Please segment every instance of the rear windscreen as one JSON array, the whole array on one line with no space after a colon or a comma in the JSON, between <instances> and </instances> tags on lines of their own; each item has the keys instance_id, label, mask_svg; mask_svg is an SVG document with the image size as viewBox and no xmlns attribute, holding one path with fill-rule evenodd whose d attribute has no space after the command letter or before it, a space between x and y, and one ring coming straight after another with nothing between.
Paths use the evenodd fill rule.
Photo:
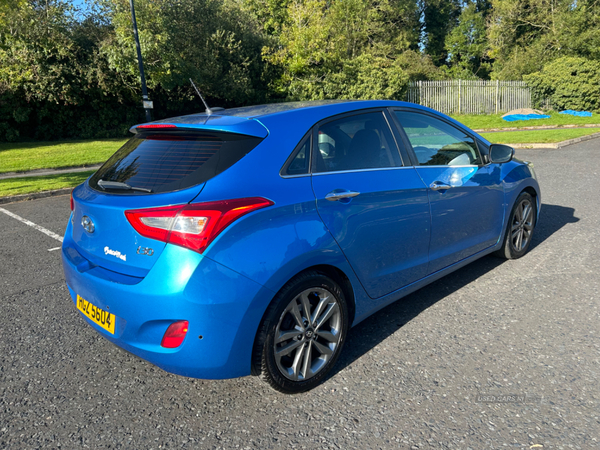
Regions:
<instances>
[{"instance_id":1,"label":"rear windscreen","mask_svg":"<svg viewBox=\"0 0 600 450\"><path fill-rule=\"evenodd\" d=\"M233 165L261 142L261 138L229 133L215 132L206 133L176 132L138 134L132 138L111 157L91 178L89 184L93 189L118 194L164 193L184 189L205 182ZM116 183L132 187L132 190L115 188ZM114 182L111 188L102 182Z\"/></svg>"}]
</instances>

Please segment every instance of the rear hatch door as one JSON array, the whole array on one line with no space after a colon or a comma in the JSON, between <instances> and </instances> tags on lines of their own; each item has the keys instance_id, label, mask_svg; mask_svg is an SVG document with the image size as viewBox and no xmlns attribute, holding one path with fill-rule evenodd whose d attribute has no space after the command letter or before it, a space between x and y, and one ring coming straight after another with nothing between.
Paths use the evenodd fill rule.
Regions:
<instances>
[{"instance_id":1,"label":"rear hatch door","mask_svg":"<svg viewBox=\"0 0 600 450\"><path fill-rule=\"evenodd\" d=\"M166 246L162 241L141 236L126 219L125 211L130 210L186 204L197 197L208 180L235 164L262 141L262 137L252 136L200 128L184 129L174 127L169 129L150 128L138 133L120 149L87 181L73 191L74 207L72 218L72 236L74 250L93 264L118 273L136 277L144 277L152 267Z\"/></svg>"}]
</instances>

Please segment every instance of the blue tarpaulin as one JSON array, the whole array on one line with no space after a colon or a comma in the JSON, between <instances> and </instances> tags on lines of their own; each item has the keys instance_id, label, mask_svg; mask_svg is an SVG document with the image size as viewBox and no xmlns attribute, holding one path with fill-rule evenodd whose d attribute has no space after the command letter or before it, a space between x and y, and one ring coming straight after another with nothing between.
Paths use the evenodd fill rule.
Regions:
<instances>
[{"instance_id":1,"label":"blue tarpaulin","mask_svg":"<svg viewBox=\"0 0 600 450\"><path fill-rule=\"evenodd\" d=\"M582 111L568 110L564 110L566 111L562 111L558 114L566 114L581 117L591 117L592 115L592 113L588 111Z\"/></svg>"},{"instance_id":2,"label":"blue tarpaulin","mask_svg":"<svg viewBox=\"0 0 600 450\"><path fill-rule=\"evenodd\" d=\"M552 117L550 115L532 114L512 114L514 115L509 115L502 118L506 121L512 122L522 120L526 120L543 119Z\"/></svg>"}]
</instances>

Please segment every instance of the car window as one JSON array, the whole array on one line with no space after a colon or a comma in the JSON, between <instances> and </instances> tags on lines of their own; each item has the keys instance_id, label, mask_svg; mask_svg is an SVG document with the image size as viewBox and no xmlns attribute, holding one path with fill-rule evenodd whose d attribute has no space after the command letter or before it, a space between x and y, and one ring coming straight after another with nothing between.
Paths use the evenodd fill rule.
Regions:
<instances>
[{"instance_id":1,"label":"car window","mask_svg":"<svg viewBox=\"0 0 600 450\"><path fill-rule=\"evenodd\" d=\"M324 172L378 168L397 167L402 166L398 150L386 120L382 112L374 112L349 116L322 124L318 130L317 147L313 153L315 158L315 172Z\"/></svg>"},{"instance_id":2,"label":"car window","mask_svg":"<svg viewBox=\"0 0 600 450\"><path fill-rule=\"evenodd\" d=\"M296 175L307 174L309 171L309 160L312 134L308 133L296 148L291 161L287 164L283 173L286 175Z\"/></svg>"},{"instance_id":3,"label":"car window","mask_svg":"<svg viewBox=\"0 0 600 450\"><path fill-rule=\"evenodd\" d=\"M474 139L459 129L441 120L431 116L414 112L400 111L394 111L409 140L420 165L479 165L483 162Z\"/></svg>"},{"instance_id":4,"label":"car window","mask_svg":"<svg viewBox=\"0 0 600 450\"><path fill-rule=\"evenodd\" d=\"M260 138L223 132L199 131L197 132L158 132L138 133L122 146L91 178L89 184L94 190L103 191L110 188L103 187L99 182L125 183L131 187L145 190L154 193L162 193L176 191L203 183L229 168L257 146L263 140ZM111 194L129 194L139 192L139 190L116 190L111 190Z\"/></svg>"}]
</instances>

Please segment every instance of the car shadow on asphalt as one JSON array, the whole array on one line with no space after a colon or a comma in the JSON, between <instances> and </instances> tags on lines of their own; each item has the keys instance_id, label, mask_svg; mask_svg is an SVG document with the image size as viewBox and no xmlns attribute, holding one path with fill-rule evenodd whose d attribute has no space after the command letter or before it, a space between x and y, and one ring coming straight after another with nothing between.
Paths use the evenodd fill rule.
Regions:
<instances>
[{"instance_id":1,"label":"car shadow on asphalt","mask_svg":"<svg viewBox=\"0 0 600 450\"><path fill-rule=\"evenodd\" d=\"M577 223L580 219L575 216L575 208L567 207L556 205L542 204L542 206L530 249L531 250L551 236L566 225L572 223Z\"/></svg>"},{"instance_id":2,"label":"car shadow on asphalt","mask_svg":"<svg viewBox=\"0 0 600 450\"><path fill-rule=\"evenodd\" d=\"M489 255L480 259L474 264L470 264L415 292L388 306L362 322L350 330L346 344L340 358L328 378L350 365L356 360L390 336L407 323L434 304L467 285L504 263L505 260ZM575 209L556 205L542 204L539 220L539 225L536 229L533 237L531 249L539 245L566 225L578 222L580 218L574 217Z\"/></svg>"}]
</instances>

